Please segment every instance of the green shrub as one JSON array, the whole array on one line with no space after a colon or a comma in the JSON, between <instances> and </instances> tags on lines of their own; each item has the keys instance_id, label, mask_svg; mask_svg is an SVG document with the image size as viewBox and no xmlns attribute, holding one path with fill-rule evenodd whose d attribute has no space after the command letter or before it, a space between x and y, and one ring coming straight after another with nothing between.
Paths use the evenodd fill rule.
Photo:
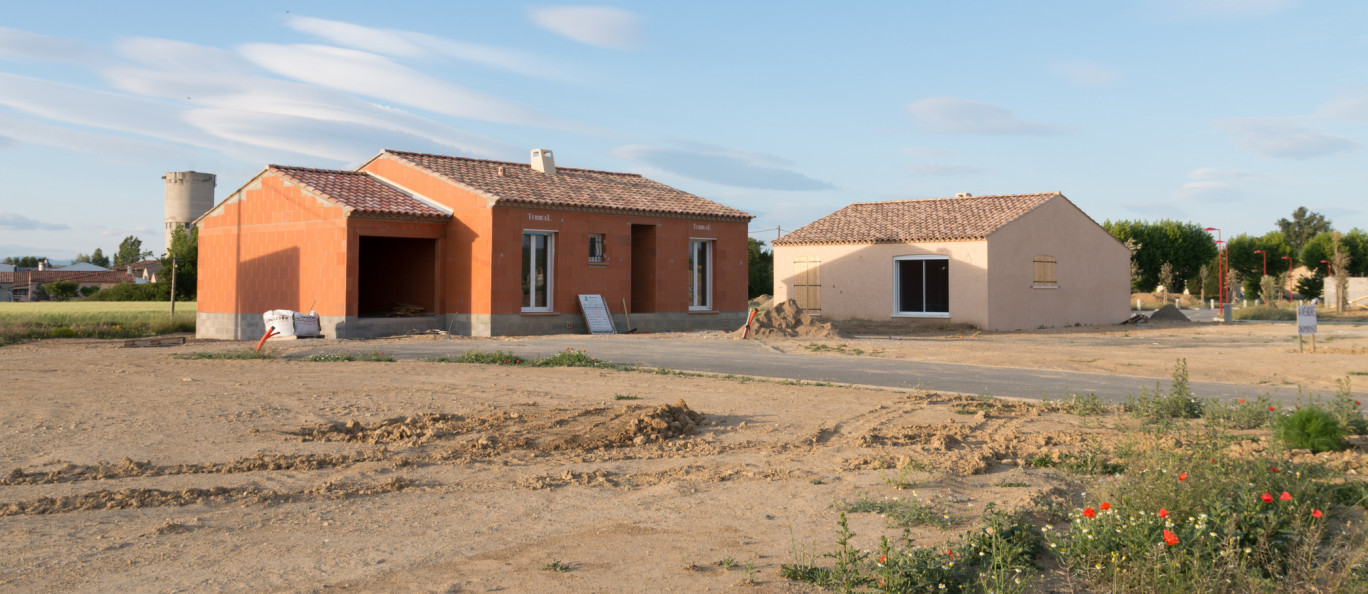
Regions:
<instances>
[{"instance_id":1,"label":"green shrub","mask_svg":"<svg viewBox=\"0 0 1368 594\"><path fill-rule=\"evenodd\" d=\"M308 356L305 360L311 362L340 362L355 361L356 359L348 350L343 352L323 353L318 353Z\"/></svg>"},{"instance_id":2,"label":"green shrub","mask_svg":"<svg viewBox=\"0 0 1368 594\"><path fill-rule=\"evenodd\" d=\"M73 329L65 327L61 327L57 328L53 328L48 335L53 338L73 338L77 336L77 333Z\"/></svg>"},{"instance_id":3,"label":"green shrub","mask_svg":"<svg viewBox=\"0 0 1368 594\"><path fill-rule=\"evenodd\" d=\"M502 351L485 352L477 351L470 351L455 357L441 357L427 360L431 362L446 362L469 363L499 365L518 365L524 362L522 358L514 354Z\"/></svg>"},{"instance_id":4,"label":"green shrub","mask_svg":"<svg viewBox=\"0 0 1368 594\"><path fill-rule=\"evenodd\" d=\"M391 355L386 354L377 349L371 351L363 352L355 356L355 359L359 361L378 362L394 362L396 359Z\"/></svg>"},{"instance_id":5,"label":"green shrub","mask_svg":"<svg viewBox=\"0 0 1368 594\"><path fill-rule=\"evenodd\" d=\"M143 284L121 283L105 288L83 299L87 301L165 301L169 300L170 292L169 286L161 283L147 283Z\"/></svg>"},{"instance_id":6,"label":"green shrub","mask_svg":"<svg viewBox=\"0 0 1368 594\"><path fill-rule=\"evenodd\" d=\"M1342 450L1346 447L1344 429L1334 415L1317 407L1305 407L1280 420L1276 430L1276 437L1287 447L1297 449L1309 449L1316 453Z\"/></svg>"}]
</instances>

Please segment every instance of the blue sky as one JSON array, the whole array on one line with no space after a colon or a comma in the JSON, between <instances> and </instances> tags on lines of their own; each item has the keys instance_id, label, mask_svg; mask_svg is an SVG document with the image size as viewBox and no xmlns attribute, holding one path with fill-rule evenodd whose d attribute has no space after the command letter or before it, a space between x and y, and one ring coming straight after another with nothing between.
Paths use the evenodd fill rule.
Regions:
<instances>
[{"instance_id":1,"label":"blue sky","mask_svg":"<svg viewBox=\"0 0 1368 594\"><path fill-rule=\"evenodd\" d=\"M152 250L162 247L163 172L191 170L216 173L220 200L270 163L350 169L386 148L525 162L532 147L553 149L559 166L633 172L755 214L753 236L772 240L775 226L793 230L849 202L1061 191L1096 220L1171 218L1261 235L1302 204L1329 217L1338 229L1368 228L1368 1L1208 0L913 2L664 2L579 5L503 2L247 2L9 2L0 17L0 256L34 254L61 260L99 247L111 253L125 235L138 235Z\"/></svg>"}]
</instances>

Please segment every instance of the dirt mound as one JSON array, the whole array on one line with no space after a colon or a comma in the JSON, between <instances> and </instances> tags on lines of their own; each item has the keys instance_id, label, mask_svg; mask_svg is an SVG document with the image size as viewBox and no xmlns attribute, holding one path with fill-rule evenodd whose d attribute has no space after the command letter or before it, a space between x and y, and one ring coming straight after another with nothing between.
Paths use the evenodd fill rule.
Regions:
<instances>
[{"instance_id":1,"label":"dirt mound","mask_svg":"<svg viewBox=\"0 0 1368 594\"><path fill-rule=\"evenodd\" d=\"M284 492L250 486L234 487L192 488L175 491L148 489L100 490L82 494L57 497L42 497L34 500L0 504L0 517L24 515L40 515L95 510L131 509L155 507L177 507L193 505L240 503L246 505L259 505L309 500L324 500L380 494L403 490L412 485L411 481L397 476L387 481L373 484L347 485L328 483L313 489L294 492Z\"/></svg>"},{"instance_id":2,"label":"dirt mound","mask_svg":"<svg viewBox=\"0 0 1368 594\"><path fill-rule=\"evenodd\" d=\"M475 432L501 428L524 421L522 413L505 411L482 417L469 417L457 414L431 414L392 418L368 424L352 419L342 422L332 422L304 428L291 433L300 437L301 441L337 441L375 445L397 445L412 446L424 444L432 440Z\"/></svg>"},{"instance_id":3,"label":"dirt mound","mask_svg":"<svg viewBox=\"0 0 1368 594\"><path fill-rule=\"evenodd\" d=\"M812 338L847 338L846 334L836 329L829 323L816 322L795 303L792 299L776 304L771 309L757 313L750 326L750 337L762 338L781 337ZM745 329L741 328L731 334L735 337L740 338Z\"/></svg>"},{"instance_id":4,"label":"dirt mound","mask_svg":"<svg viewBox=\"0 0 1368 594\"><path fill-rule=\"evenodd\" d=\"M1191 322L1178 308L1171 304L1162 307L1149 317L1149 320L1153 322Z\"/></svg>"},{"instance_id":5,"label":"dirt mound","mask_svg":"<svg viewBox=\"0 0 1368 594\"><path fill-rule=\"evenodd\" d=\"M532 448L546 451L594 450L642 445L693 434L703 421L703 415L691 409L681 398L673 404L666 404L647 411L643 406L625 406L607 414L607 419L602 418L603 411L587 411L598 414L580 415L587 418L575 419L576 423L563 423L556 428L560 431L547 432L549 439L538 440Z\"/></svg>"}]
</instances>

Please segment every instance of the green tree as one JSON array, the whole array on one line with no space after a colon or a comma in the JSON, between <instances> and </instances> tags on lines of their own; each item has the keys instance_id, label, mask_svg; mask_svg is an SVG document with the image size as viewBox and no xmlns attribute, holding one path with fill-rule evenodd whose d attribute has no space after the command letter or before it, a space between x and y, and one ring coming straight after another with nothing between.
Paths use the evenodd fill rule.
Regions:
<instances>
[{"instance_id":1,"label":"green tree","mask_svg":"<svg viewBox=\"0 0 1368 594\"><path fill-rule=\"evenodd\" d=\"M118 251L115 255L112 263L114 267L124 266L135 263L153 254L150 250L144 251L142 248L142 241L135 236L130 235L121 242Z\"/></svg>"},{"instance_id":2,"label":"green tree","mask_svg":"<svg viewBox=\"0 0 1368 594\"><path fill-rule=\"evenodd\" d=\"M60 301L66 301L72 299L78 294L79 284L73 281L56 281L42 285L45 292L55 300Z\"/></svg>"},{"instance_id":3,"label":"green tree","mask_svg":"<svg viewBox=\"0 0 1368 594\"><path fill-rule=\"evenodd\" d=\"M32 256L23 256L21 257L8 257L4 258L3 263L19 267L30 268L36 268L39 262L46 259L42 257Z\"/></svg>"},{"instance_id":4,"label":"green tree","mask_svg":"<svg viewBox=\"0 0 1368 594\"><path fill-rule=\"evenodd\" d=\"M749 298L753 299L762 295L771 294L773 287L773 252L766 248L767 242L748 237L748 290Z\"/></svg>"},{"instance_id":5,"label":"green tree","mask_svg":"<svg viewBox=\"0 0 1368 594\"><path fill-rule=\"evenodd\" d=\"M176 300L191 300L197 297L197 277L198 239L197 228L191 228L189 232L182 228L178 228L173 231L170 248L160 261L163 267L162 271L159 275L159 284L168 284L172 275L173 265L172 256L175 255L175 284Z\"/></svg>"},{"instance_id":6,"label":"green tree","mask_svg":"<svg viewBox=\"0 0 1368 594\"><path fill-rule=\"evenodd\" d=\"M1308 269L1324 276L1329 276L1329 263L1333 255L1336 234L1332 232L1323 232L1310 239L1301 250L1299 263Z\"/></svg>"},{"instance_id":7,"label":"green tree","mask_svg":"<svg viewBox=\"0 0 1368 594\"><path fill-rule=\"evenodd\" d=\"M108 268L110 265L110 260L108 256L104 255L100 248L96 248L92 254L78 254L72 261L73 264L78 263L90 263L99 266Z\"/></svg>"},{"instance_id":8,"label":"green tree","mask_svg":"<svg viewBox=\"0 0 1368 594\"><path fill-rule=\"evenodd\" d=\"M1202 264L1212 261L1217 252L1213 239L1199 224L1168 220L1153 222L1124 220L1104 222L1103 227L1116 238L1124 243L1131 239L1140 245L1131 256L1137 271L1137 280L1133 285L1133 290L1151 291L1157 286L1159 273L1164 261L1171 264L1174 278L1190 279L1197 274Z\"/></svg>"},{"instance_id":9,"label":"green tree","mask_svg":"<svg viewBox=\"0 0 1368 594\"><path fill-rule=\"evenodd\" d=\"M1299 254L1308 242L1316 235L1333 230L1329 220L1322 215L1309 210L1303 206L1296 209L1292 214L1291 220L1284 218L1278 220L1276 224L1295 253Z\"/></svg>"},{"instance_id":10,"label":"green tree","mask_svg":"<svg viewBox=\"0 0 1368 594\"><path fill-rule=\"evenodd\" d=\"M1267 270L1276 273L1282 262L1281 257L1292 255L1292 249L1281 232L1273 231L1259 237L1252 237L1246 234L1241 234L1229 239L1227 246L1230 267L1244 280L1243 290L1245 295L1252 296L1261 294L1261 279L1266 273L1264 266L1266 254L1267 258Z\"/></svg>"},{"instance_id":11,"label":"green tree","mask_svg":"<svg viewBox=\"0 0 1368 594\"><path fill-rule=\"evenodd\" d=\"M1298 280L1296 284L1296 293L1304 299L1317 299L1322 296L1324 288L1324 277L1318 273L1306 276Z\"/></svg>"},{"instance_id":12,"label":"green tree","mask_svg":"<svg viewBox=\"0 0 1368 594\"><path fill-rule=\"evenodd\" d=\"M1342 243L1350 259L1347 269L1351 276L1368 276L1368 233L1361 229L1355 228L1343 235Z\"/></svg>"}]
</instances>

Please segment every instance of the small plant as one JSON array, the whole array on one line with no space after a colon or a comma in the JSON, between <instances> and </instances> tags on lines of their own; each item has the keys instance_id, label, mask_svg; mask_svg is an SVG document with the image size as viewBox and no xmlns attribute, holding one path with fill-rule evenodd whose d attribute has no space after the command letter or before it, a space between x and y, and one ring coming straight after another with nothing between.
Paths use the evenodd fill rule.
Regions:
<instances>
[{"instance_id":1,"label":"small plant","mask_svg":"<svg viewBox=\"0 0 1368 594\"><path fill-rule=\"evenodd\" d=\"M242 349L238 350L215 352L198 352L173 355L177 359L184 359L199 360L203 359L234 360L271 359L275 359L276 355L267 351L257 351L253 349Z\"/></svg>"},{"instance_id":2,"label":"small plant","mask_svg":"<svg viewBox=\"0 0 1368 594\"><path fill-rule=\"evenodd\" d=\"M910 461L898 468L896 474L890 475L881 473L882 481L887 485L898 490L913 489L916 485L912 478L912 473L921 469L921 465Z\"/></svg>"},{"instance_id":3,"label":"small plant","mask_svg":"<svg viewBox=\"0 0 1368 594\"><path fill-rule=\"evenodd\" d=\"M372 351L364 352L356 355L356 360L360 361L375 362L394 362L395 358L391 355L385 354L384 352L377 349Z\"/></svg>"},{"instance_id":4,"label":"small plant","mask_svg":"<svg viewBox=\"0 0 1368 594\"><path fill-rule=\"evenodd\" d=\"M1014 488L1029 487L1031 484L1023 482L1017 482L1005 481L1000 483L995 486L1006 488Z\"/></svg>"},{"instance_id":5,"label":"small plant","mask_svg":"<svg viewBox=\"0 0 1368 594\"><path fill-rule=\"evenodd\" d=\"M1063 404L1064 409L1073 414L1080 416L1093 416L1105 413L1109 407L1094 393L1090 393L1086 395L1072 394Z\"/></svg>"},{"instance_id":6,"label":"small plant","mask_svg":"<svg viewBox=\"0 0 1368 594\"><path fill-rule=\"evenodd\" d=\"M642 398L634 395L626 394L614 394L614 400L622 401L627 400L639 400Z\"/></svg>"},{"instance_id":7,"label":"small plant","mask_svg":"<svg viewBox=\"0 0 1368 594\"><path fill-rule=\"evenodd\" d=\"M908 498L880 499L872 499L865 494L853 502L839 500L832 505L840 513L876 513L884 517L891 526L903 528L924 525L935 525L946 528L953 523L948 514L938 512L930 506Z\"/></svg>"},{"instance_id":8,"label":"small plant","mask_svg":"<svg viewBox=\"0 0 1368 594\"><path fill-rule=\"evenodd\" d=\"M1152 396L1143 386L1140 397L1130 397L1124 407L1126 411L1130 412L1137 417L1150 420L1158 420L1180 418L1199 418L1203 410L1201 404L1192 394L1189 387L1189 377L1186 359L1178 359L1175 365L1172 386L1166 395L1157 385Z\"/></svg>"},{"instance_id":9,"label":"small plant","mask_svg":"<svg viewBox=\"0 0 1368 594\"><path fill-rule=\"evenodd\" d=\"M355 361L356 359L348 350L343 352L323 353L317 353L309 356L304 360L311 362L338 362Z\"/></svg>"},{"instance_id":10,"label":"small plant","mask_svg":"<svg viewBox=\"0 0 1368 594\"><path fill-rule=\"evenodd\" d=\"M1269 409L1277 408L1269 396L1265 395L1251 400L1241 399L1234 403L1211 398L1204 402L1202 416L1209 426L1241 430L1255 429L1270 426L1276 414Z\"/></svg>"},{"instance_id":11,"label":"small plant","mask_svg":"<svg viewBox=\"0 0 1368 594\"><path fill-rule=\"evenodd\" d=\"M759 572L754 563L748 562L743 566L744 576L742 579L742 583L749 584L755 584Z\"/></svg>"},{"instance_id":12,"label":"small plant","mask_svg":"<svg viewBox=\"0 0 1368 594\"><path fill-rule=\"evenodd\" d=\"M573 570L573 566L570 564L562 562L558 560L553 560L550 562L542 565L540 569L544 571L561 572L568 572Z\"/></svg>"},{"instance_id":13,"label":"small plant","mask_svg":"<svg viewBox=\"0 0 1368 594\"><path fill-rule=\"evenodd\" d=\"M1276 437L1287 447L1297 449L1309 449L1314 453L1343 450L1346 446L1343 428L1333 414L1317 407L1305 407L1280 420L1276 430Z\"/></svg>"},{"instance_id":14,"label":"small plant","mask_svg":"<svg viewBox=\"0 0 1368 594\"><path fill-rule=\"evenodd\" d=\"M737 561L731 557L726 557L716 564L724 571L729 571L737 565Z\"/></svg>"},{"instance_id":15,"label":"small plant","mask_svg":"<svg viewBox=\"0 0 1368 594\"><path fill-rule=\"evenodd\" d=\"M438 361L443 362L472 363L480 364L503 365L517 365L521 364L525 361L520 357L511 353L500 351L487 352L475 351L470 351L453 358L443 358Z\"/></svg>"}]
</instances>

